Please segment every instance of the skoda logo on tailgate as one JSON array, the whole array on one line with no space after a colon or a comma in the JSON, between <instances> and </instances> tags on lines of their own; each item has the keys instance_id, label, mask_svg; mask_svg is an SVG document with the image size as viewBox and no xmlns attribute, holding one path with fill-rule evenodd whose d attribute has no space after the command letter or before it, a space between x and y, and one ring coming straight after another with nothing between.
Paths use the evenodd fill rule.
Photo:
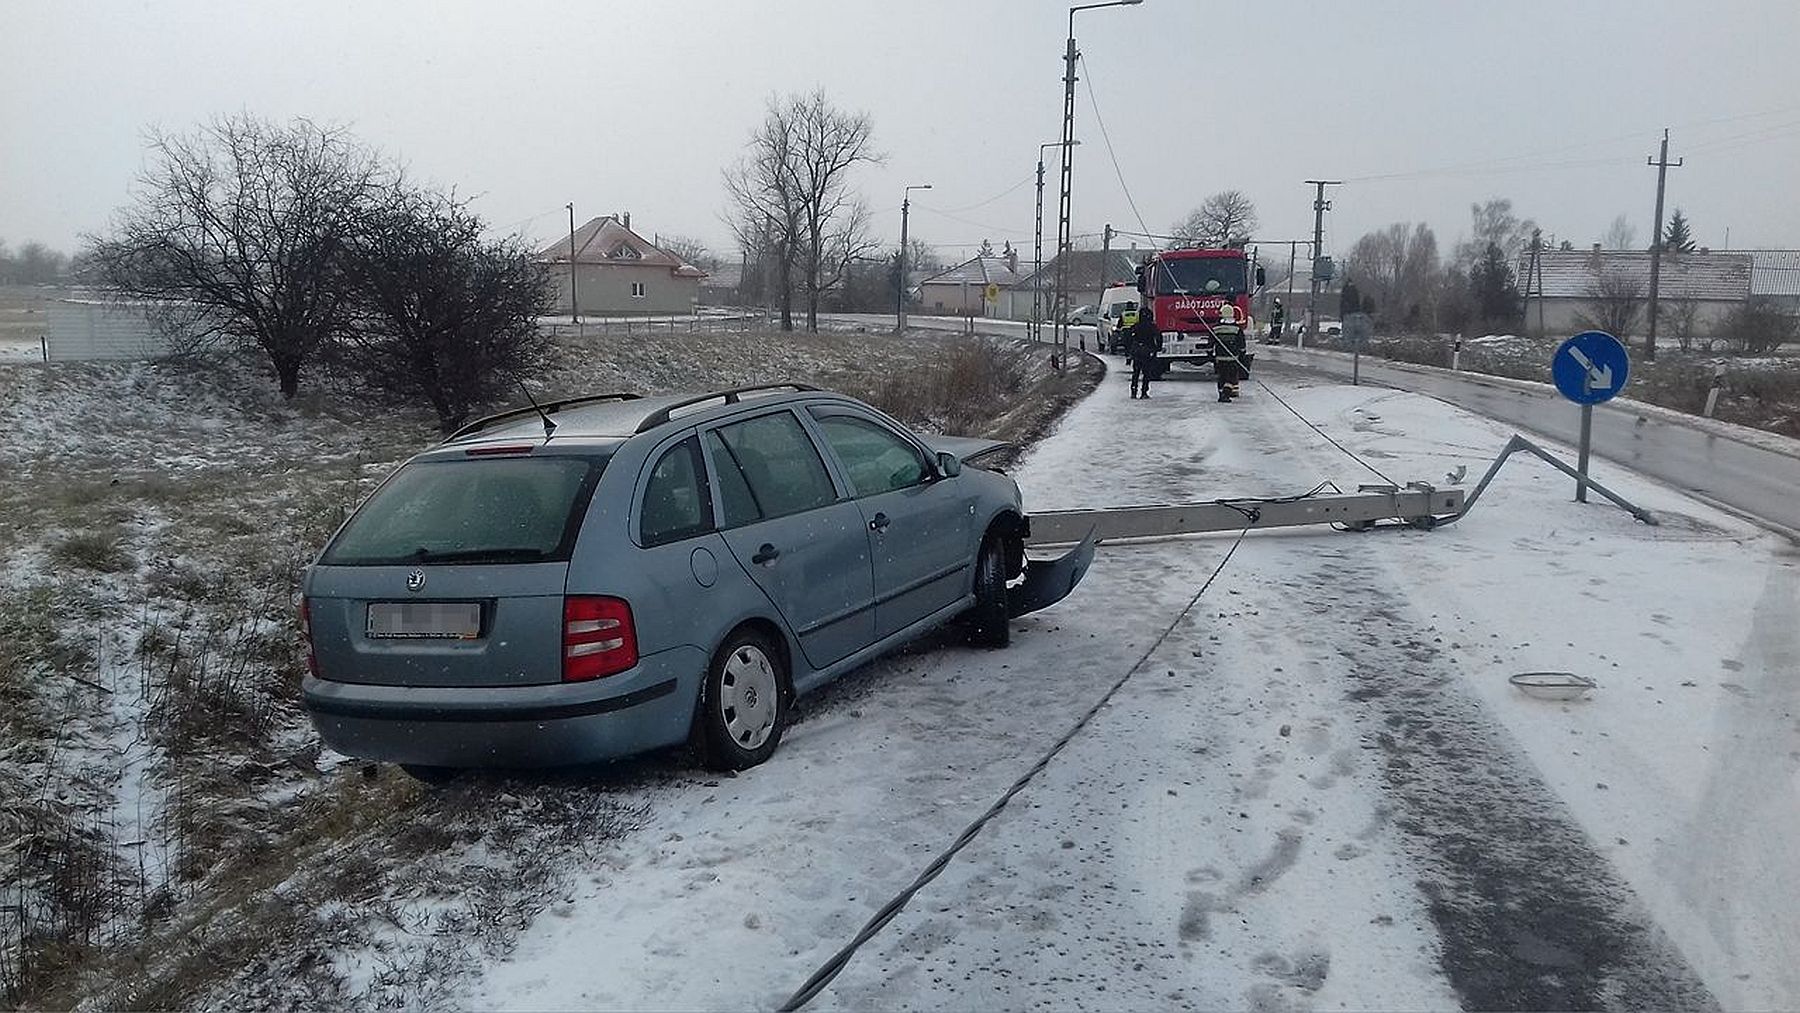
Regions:
<instances>
[{"instance_id":1,"label":"skoda logo on tailgate","mask_svg":"<svg viewBox=\"0 0 1800 1013\"><path fill-rule=\"evenodd\" d=\"M416 569L409 573L406 579L406 585L408 590L414 592L418 592L422 590L425 584L426 576L423 570Z\"/></svg>"}]
</instances>

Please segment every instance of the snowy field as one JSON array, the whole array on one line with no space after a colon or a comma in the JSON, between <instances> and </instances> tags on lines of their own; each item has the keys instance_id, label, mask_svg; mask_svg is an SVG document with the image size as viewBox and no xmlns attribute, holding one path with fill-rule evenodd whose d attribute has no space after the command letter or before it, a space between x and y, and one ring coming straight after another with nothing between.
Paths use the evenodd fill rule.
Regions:
<instances>
[{"instance_id":1,"label":"snowy field","mask_svg":"<svg viewBox=\"0 0 1800 1013\"><path fill-rule=\"evenodd\" d=\"M1538 463L1515 461L1465 521L1439 531L1290 531L1251 535L1207 595L1086 731L858 956L816 1003L819 1008L1545 1008L1794 1008L1800 979L1787 955L1800 932L1800 859L1788 845L1800 831L1800 689L1795 686L1797 557L1790 545L1651 483L1605 468L1598 475L1663 517L1652 529L1607 506L1572 504L1570 483ZM550 907L460 997L469 1008L766 1008L780 1002L1047 748L1169 624L1230 545L1229 536L1105 547L1085 584L1064 604L1019 623L1014 648L994 654L935 644L854 674L810 704L772 763L738 777L640 788L650 814L643 830L594 850ZM1347 489L1374 477L1318 440L1261 390L1221 407L1203 380L1163 382L1150 402L1130 402L1114 377L1020 467L1029 506L1045 509L1302 492L1327 479ZM1394 479L1443 482L1459 465L1478 475L1509 431L1422 397L1268 374L1295 407ZM1506 677L1529 670L1575 671L1599 680L1591 699L1561 704L1522 697Z\"/></svg>"}]
</instances>

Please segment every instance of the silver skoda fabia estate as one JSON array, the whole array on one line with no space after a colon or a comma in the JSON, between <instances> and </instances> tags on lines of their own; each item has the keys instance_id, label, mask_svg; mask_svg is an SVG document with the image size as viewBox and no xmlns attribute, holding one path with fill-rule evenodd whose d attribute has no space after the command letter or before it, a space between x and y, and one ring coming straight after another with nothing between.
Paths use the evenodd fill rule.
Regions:
<instances>
[{"instance_id":1,"label":"silver skoda fabia estate","mask_svg":"<svg viewBox=\"0 0 1800 1013\"><path fill-rule=\"evenodd\" d=\"M792 699L926 631L955 620L980 644L1005 646L1011 619L1068 595L1093 559L1092 539L1054 561L1026 560L1029 527L1017 485L1005 475L962 462L999 446L991 441L918 435L860 400L784 383L675 398L612 394L556 401L479 420L401 466L354 511L307 572L300 613L309 651L303 702L326 745L352 757L393 762L426 779L473 767L534 767L581 764L689 742L709 765L736 770L762 762L776 750Z\"/></svg>"}]
</instances>

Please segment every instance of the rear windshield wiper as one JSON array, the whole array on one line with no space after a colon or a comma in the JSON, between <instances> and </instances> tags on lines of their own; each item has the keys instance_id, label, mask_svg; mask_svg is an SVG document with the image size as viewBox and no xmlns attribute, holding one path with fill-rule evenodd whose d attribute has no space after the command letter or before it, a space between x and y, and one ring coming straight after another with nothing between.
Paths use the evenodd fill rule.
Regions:
<instances>
[{"instance_id":1,"label":"rear windshield wiper","mask_svg":"<svg viewBox=\"0 0 1800 1013\"><path fill-rule=\"evenodd\" d=\"M421 547L409 557L407 561L421 563L494 563L539 561L549 555L542 550L533 548L493 548L444 551L433 551Z\"/></svg>"}]
</instances>

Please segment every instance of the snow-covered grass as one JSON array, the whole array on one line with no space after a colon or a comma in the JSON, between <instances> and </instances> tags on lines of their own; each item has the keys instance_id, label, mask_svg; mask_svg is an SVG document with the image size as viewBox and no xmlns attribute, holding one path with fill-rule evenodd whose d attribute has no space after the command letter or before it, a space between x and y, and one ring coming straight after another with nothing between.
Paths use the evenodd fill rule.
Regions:
<instances>
[{"instance_id":1,"label":"snow-covered grass","mask_svg":"<svg viewBox=\"0 0 1800 1013\"><path fill-rule=\"evenodd\" d=\"M327 994L357 1006L382 1006L395 995L426 995L460 957L469 925L515 921L546 903L555 857L583 844L563 836L571 823L601 839L630 824L634 801L611 805L580 784L521 783L491 807L487 783L454 804L383 772L373 780L319 748L297 706L298 660L292 614L299 570L359 497L405 456L435 439L427 412L313 390L286 404L252 357L200 362L0 365L0 604L0 1000L46 1005L175 1006L212 995L289 1005ZM956 340L922 337L681 332L560 338L554 365L535 382L538 396L630 389L653 393L795 379L880 396L897 373L934 374L943 355L1012 378L967 424L1021 440L1086 388L1079 377L1054 375L1019 349L987 344L971 360ZM423 956L385 939L388 931L451 940ZM343 855L367 856L366 880L344 881ZM903 398L882 405L910 422L931 421ZM267 936L294 943L277 959L255 941ZM469 861L464 846L485 841L492 861Z\"/></svg>"}]
</instances>

